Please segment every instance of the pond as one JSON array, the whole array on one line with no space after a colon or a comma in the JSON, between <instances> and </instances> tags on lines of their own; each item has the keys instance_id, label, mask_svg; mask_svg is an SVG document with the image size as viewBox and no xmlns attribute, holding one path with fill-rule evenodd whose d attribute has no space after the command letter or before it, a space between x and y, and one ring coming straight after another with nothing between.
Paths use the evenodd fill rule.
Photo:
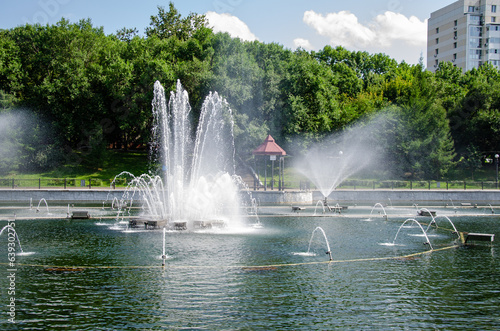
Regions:
<instances>
[{"instance_id":1,"label":"pond","mask_svg":"<svg viewBox=\"0 0 500 331\"><path fill-rule=\"evenodd\" d=\"M166 261L162 268L163 230L127 229L126 223L107 217L113 213L95 208L89 220L73 220L56 217L58 212L47 213L17 210L17 219L12 218L13 210L2 210L0 226L13 223L22 245L23 254L16 254L14 265L9 265L8 244L12 241L6 233L1 236L0 279L2 310L1 329L57 329L67 328L83 330L108 329L277 329L281 330L368 329L456 329L466 326L478 329L500 329L499 308L500 261L497 242L482 242L469 246L457 245L457 235L452 232L452 223L460 231L500 235L499 215L476 210L437 210L437 215L446 215L451 222L436 218L437 227L426 228L432 217L416 217L413 208L394 208L370 215L371 207L352 207L343 214L317 213L310 206L303 213L292 213L288 207L262 207L259 218L248 216L243 227L184 231L166 231L165 236ZM12 299L15 303L15 317L9 316ZM410 218L418 219L418 223L404 221ZM325 252L331 249L332 261ZM59 214L64 215L66 211L62 206Z\"/></svg>"}]
</instances>

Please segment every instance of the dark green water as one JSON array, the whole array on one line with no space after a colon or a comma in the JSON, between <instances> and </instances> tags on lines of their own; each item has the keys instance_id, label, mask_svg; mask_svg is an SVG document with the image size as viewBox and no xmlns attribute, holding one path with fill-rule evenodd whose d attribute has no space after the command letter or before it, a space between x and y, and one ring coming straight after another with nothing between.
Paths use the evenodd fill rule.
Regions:
<instances>
[{"instance_id":1,"label":"dark green water","mask_svg":"<svg viewBox=\"0 0 500 331\"><path fill-rule=\"evenodd\" d=\"M445 230L430 230L429 238L436 251L401 259L377 259L386 257L403 256L428 250L418 227L404 228L398 237L397 246L380 245L392 241L404 218L368 222L352 217L288 217L262 217L263 228L199 233L168 232L166 236L167 266L161 269L162 231L125 232L111 227L114 221L16 220L15 227L25 251L33 254L16 256L15 295L9 295L7 235L1 237L0 277L1 329L57 330L62 329L95 330L178 329L223 330L297 330L428 329L451 330L465 329L488 330L500 329L500 264L498 242L479 244L473 247L437 250L452 245L456 236ZM500 218L484 216L459 216L451 218L459 231L500 234ZM316 231L311 248L313 254L305 255L313 230L319 226L325 231L335 261L328 263L325 238ZM10 297L15 297L15 323L8 323ZM53 270L48 267L89 267L80 269ZM279 265L269 268L253 267Z\"/></svg>"}]
</instances>

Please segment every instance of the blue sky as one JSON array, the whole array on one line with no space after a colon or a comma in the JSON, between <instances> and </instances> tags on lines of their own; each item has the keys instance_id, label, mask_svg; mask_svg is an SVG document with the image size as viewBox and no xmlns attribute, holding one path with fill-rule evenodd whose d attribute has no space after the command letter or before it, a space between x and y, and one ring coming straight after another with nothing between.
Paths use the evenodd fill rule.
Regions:
<instances>
[{"instance_id":1,"label":"blue sky","mask_svg":"<svg viewBox=\"0 0 500 331\"><path fill-rule=\"evenodd\" d=\"M256 39L265 43L275 42L291 49L299 47L309 50L318 50L327 45L335 46L340 45L350 50L361 50L373 53L384 53L400 61L404 60L409 63L417 63L422 52L425 57L427 20L432 12L453 2L452 0L311 0L179 0L172 1L183 17L192 13L205 14L216 31L226 31L245 40ZM102 26L107 34L114 33L122 27L137 28L142 34L149 24L150 16L158 13L157 6L168 7L169 1L159 0L143 0L139 1L123 0L13 0L4 2L0 16L0 28L7 29L28 23L54 24L63 17L75 22L83 18L91 18L94 26Z\"/></svg>"}]
</instances>

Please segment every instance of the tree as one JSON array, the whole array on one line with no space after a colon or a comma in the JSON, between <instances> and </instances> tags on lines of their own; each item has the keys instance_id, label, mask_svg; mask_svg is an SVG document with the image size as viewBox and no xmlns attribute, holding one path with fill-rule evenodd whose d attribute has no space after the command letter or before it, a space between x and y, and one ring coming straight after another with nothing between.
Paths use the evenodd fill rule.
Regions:
<instances>
[{"instance_id":1,"label":"tree","mask_svg":"<svg viewBox=\"0 0 500 331\"><path fill-rule=\"evenodd\" d=\"M432 99L419 99L406 106L392 108L393 128L387 131L393 136L393 141L388 137L388 146L396 175L411 174L412 178L417 179L423 178L428 179L437 179L444 178L453 165L453 160L455 156L453 141L451 137L445 110Z\"/></svg>"},{"instance_id":2,"label":"tree","mask_svg":"<svg viewBox=\"0 0 500 331\"><path fill-rule=\"evenodd\" d=\"M135 28L126 28L124 27L116 32L116 37L122 41L130 42L135 36L137 36L139 31Z\"/></svg>"},{"instance_id":3,"label":"tree","mask_svg":"<svg viewBox=\"0 0 500 331\"><path fill-rule=\"evenodd\" d=\"M474 69L464 74L460 81L464 88L464 95L449 112L450 124L457 148L460 153L465 153L467 147L471 144L475 146L482 152L487 152L499 150L500 142L500 100L498 93L500 86L499 80L500 76L499 71L489 64L478 69Z\"/></svg>"},{"instance_id":4,"label":"tree","mask_svg":"<svg viewBox=\"0 0 500 331\"><path fill-rule=\"evenodd\" d=\"M482 168L482 160L483 156L474 145L468 145L464 153L461 154L460 158L457 163L462 168L470 171L472 180L474 180L474 174L475 170Z\"/></svg>"},{"instance_id":5,"label":"tree","mask_svg":"<svg viewBox=\"0 0 500 331\"><path fill-rule=\"evenodd\" d=\"M172 2L169 2L169 11L167 12L164 7L158 6L158 16L150 16L150 27L146 28L146 34L149 38L154 35L161 39L167 39L165 38L175 37L180 40L186 40L192 37L198 30L207 26L207 21L205 16L191 13L185 18L182 18Z\"/></svg>"}]
</instances>

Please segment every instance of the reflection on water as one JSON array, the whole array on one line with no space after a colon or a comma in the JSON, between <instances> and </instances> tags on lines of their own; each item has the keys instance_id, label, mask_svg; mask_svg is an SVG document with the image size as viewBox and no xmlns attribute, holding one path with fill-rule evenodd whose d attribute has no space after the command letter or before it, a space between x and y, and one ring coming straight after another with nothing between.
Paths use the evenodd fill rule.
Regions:
<instances>
[{"instance_id":1,"label":"reflection on water","mask_svg":"<svg viewBox=\"0 0 500 331\"><path fill-rule=\"evenodd\" d=\"M255 229L250 226L255 220L248 220L248 228L241 231L168 232L166 238L166 267L161 269L162 231L125 231L112 220L17 220L15 226L25 251L32 254L16 257L16 326L6 322L8 295L7 265L1 264L0 282L2 309L1 329L51 329L67 327L75 329L213 329L366 329L370 328L421 329L456 329L472 322L477 329L499 329L498 309L499 305L500 261L495 251L497 243L437 251L442 247L452 246L457 236L444 229L431 228L428 233L435 252L412 255L427 250L419 227L405 227L398 236L397 245L388 246L407 217L372 217L372 222L364 222L364 218L334 216L316 217L297 216L261 217L262 228ZM498 217L454 216L453 222L459 231L478 232L500 234ZM334 261L329 264L325 249L325 238L316 235L307 254L311 234L316 227L321 227L328 239ZM1 237L0 263L7 263L7 238ZM395 256L402 258L377 260L381 258Z\"/></svg>"}]
</instances>

